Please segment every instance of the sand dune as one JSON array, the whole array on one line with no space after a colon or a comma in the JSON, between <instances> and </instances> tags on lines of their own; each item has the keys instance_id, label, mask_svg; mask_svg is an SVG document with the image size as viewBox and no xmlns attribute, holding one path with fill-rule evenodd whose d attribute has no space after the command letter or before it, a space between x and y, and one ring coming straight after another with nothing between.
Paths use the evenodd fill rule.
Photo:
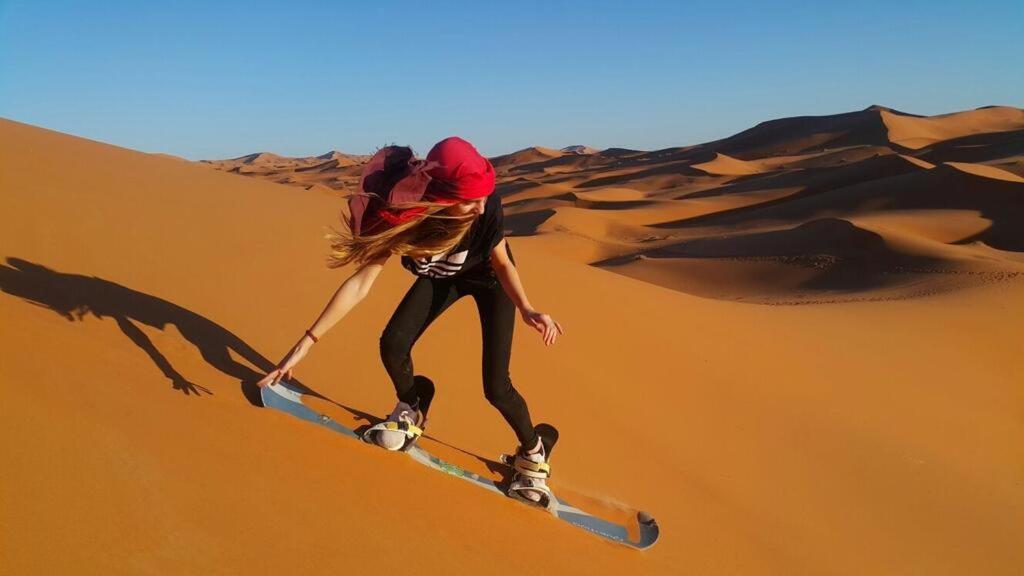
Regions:
<instances>
[{"instance_id":1,"label":"sand dune","mask_svg":"<svg viewBox=\"0 0 1024 576\"><path fill-rule=\"evenodd\" d=\"M587 262L665 286L710 297L782 302L907 297L960 287L968 287L1019 274L1022 223L1020 208L1023 203L1019 172L1024 154L1019 108L991 107L933 117L917 116L874 105L862 111L822 117L800 117L769 121L729 138L705 144L654 151L608 154L607 150L588 156L588 166L555 175L547 171L559 158L507 167L517 175L514 182L505 183L512 227L519 233L595 239L603 248L596 250L574 241L564 255L576 254ZM855 226L867 223L872 234L901 249L928 254L928 267L881 266L876 276L885 276L888 284L912 283L915 289L902 293L871 282L832 283L778 282L779 273L763 276L766 256L754 250L699 262L660 251L675 245L742 232L770 243L787 236L755 236L761 233L783 234L787 230L806 230L803 225L839 219ZM809 273L798 265L831 253L827 234L807 236L802 260L790 261L782 270L802 278ZM609 219L630 227L628 232L613 233ZM749 282L736 283L738 277L751 278ZM801 289L780 290L783 284ZM902 280L894 278L912 268Z\"/></svg>"},{"instance_id":2,"label":"sand dune","mask_svg":"<svg viewBox=\"0 0 1024 576\"><path fill-rule=\"evenodd\" d=\"M1015 183L1024 183L1024 178L1011 172L1000 169L996 167L964 162L944 162L945 165L969 174L991 179Z\"/></svg>"},{"instance_id":3,"label":"sand dune","mask_svg":"<svg viewBox=\"0 0 1024 576\"><path fill-rule=\"evenodd\" d=\"M0 482L5 507L3 571L214 573L374 571L394 557L393 527L404 527L403 552L417 558L420 572L522 573L541 564L553 572L677 574L681 565L700 573L1010 573L1023 562L1015 530L1024 512L1024 495L1016 481L1020 363L1021 288L1013 282L915 300L808 307L764 307L702 299L561 258L594 241L552 230L512 240L532 299L561 319L569 333L551 350L517 327L512 376L537 413L560 424L564 443L556 459L558 483L656 510L666 541L645 555L617 549L398 458L253 407L247 399L253 380L290 345L344 276L322 268L321 225L334 222L341 200L2 121L3 251L0 272L0 338L7 351L0 372L16 398L3 413L9 472ZM787 264L763 259L747 267L721 266L731 256L796 257L825 248L835 256L907 257L856 219L819 218L775 231L752 231L722 238L669 239L677 246L643 261L669 264L676 280L734 277L718 286L761 286L784 299L805 288ZM376 335L412 278L396 266L387 270L375 294L331 333L298 371L304 382L339 402L380 415L392 401L376 352ZM508 448L512 438L478 392L478 365L446 362L443 352L477 328L474 309L463 301L426 333L417 350L417 366L443 384L429 433L473 453L489 455ZM628 235L613 226L615 211L556 207L555 221L571 226L580 214L605 218L597 233L616 241ZM962 190L1015 185L943 164L944 178L963 178ZM826 272L812 266L799 268L813 284ZM877 221L876 228L912 229L909 223ZM918 216L944 228L944 212ZM921 179L933 170L883 177ZM860 210L864 218L904 211ZM53 154L70 160L53 172ZM679 274L692 264L701 274Z\"/></svg>"},{"instance_id":4,"label":"sand dune","mask_svg":"<svg viewBox=\"0 0 1024 576\"><path fill-rule=\"evenodd\" d=\"M492 163L497 170L509 166L542 162L552 158L557 158L563 155L562 151L542 147L534 146L505 155L491 158Z\"/></svg>"},{"instance_id":5,"label":"sand dune","mask_svg":"<svg viewBox=\"0 0 1024 576\"><path fill-rule=\"evenodd\" d=\"M364 155L350 155L333 150L317 156L301 157L286 157L267 152L256 153L225 160L205 160L201 162L223 171L266 179L274 182L299 186L308 189L316 185L318 191L339 189L351 192L358 183L361 166L369 157Z\"/></svg>"},{"instance_id":6,"label":"sand dune","mask_svg":"<svg viewBox=\"0 0 1024 576\"><path fill-rule=\"evenodd\" d=\"M881 110L881 117L888 131L891 141L906 148L917 149L942 141L977 134L1019 130L1024 128L1024 110L1003 106L993 106L974 110L947 114L931 117L917 117L893 113L885 110Z\"/></svg>"},{"instance_id":7,"label":"sand dune","mask_svg":"<svg viewBox=\"0 0 1024 576\"><path fill-rule=\"evenodd\" d=\"M993 221L992 227L985 232L986 242L998 248L1019 250L1024 248L1024 184L1019 177L992 167L964 164L947 164L932 169L915 171L857 182L849 186L830 188L789 198L784 202L753 207L740 212L716 214L698 221L700 226L725 226L754 227L773 222L788 222L817 218L830 214L847 214L886 211L930 209L978 210ZM688 225L685 220L671 225Z\"/></svg>"},{"instance_id":8,"label":"sand dune","mask_svg":"<svg viewBox=\"0 0 1024 576\"><path fill-rule=\"evenodd\" d=\"M825 218L806 222L793 228L715 237L703 237L672 244L635 255L608 259L596 264L642 279L653 278L644 268L654 268L654 274L684 291L705 292L710 296L722 292L733 298L756 301L765 296L782 299L811 294L834 293L833 299L848 297L850 292L861 293L871 291L890 297L920 295L920 279L924 273L944 272L942 261L916 254L901 253L888 244L880 234L858 227L847 220ZM730 268L750 268L757 273L723 273ZM892 289L900 285L907 285L907 292ZM664 262L653 261L667 259L674 265L667 268ZM948 278L934 284L948 285ZM709 273L713 267L719 269L719 273Z\"/></svg>"},{"instance_id":9,"label":"sand dune","mask_svg":"<svg viewBox=\"0 0 1024 576\"><path fill-rule=\"evenodd\" d=\"M582 155L589 154L593 154L599 152L599 150L588 146L582 145L571 145L560 149L560 152L564 153Z\"/></svg>"},{"instance_id":10,"label":"sand dune","mask_svg":"<svg viewBox=\"0 0 1024 576\"><path fill-rule=\"evenodd\" d=\"M814 150L830 149L864 145L886 145L889 141L886 127L881 117L889 109L873 106L861 111L825 116L809 116L778 119L764 122L752 128L719 141L708 143L707 148L744 160L783 155L803 153Z\"/></svg>"},{"instance_id":11,"label":"sand dune","mask_svg":"<svg viewBox=\"0 0 1024 576\"><path fill-rule=\"evenodd\" d=\"M968 287L998 277L1015 277L1020 261L1016 254L1024 244L1017 227L1022 226L1020 185L1024 170L1024 110L996 106L926 117L874 105L858 111L824 116L806 116L771 120L724 139L702 144L646 151L611 148L600 151L577 145L560 150L536 146L491 159L499 173L498 191L507 207L509 231L517 235L552 235L564 240L561 255L678 290L700 285L699 295L729 299L737 295L736 277L749 277L741 297L766 302L786 302L878 298L875 281L798 284L805 287L786 293L777 281L758 282L765 256L756 252L703 261L699 271L693 261L658 251L708 238L745 233L768 242L787 237L786 230L820 230L821 222L841 220L855 226L865 224L886 242L924 252L938 264L926 267L944 274L907 276L916 284ZM359 171L358 158L334 152L317 157L291 159L260 153L218 163L220 169L331 193L327 189L351 190ZM801 262L832 254L827 235L807 237ZM966 259L985 263L986 270L951 283L945 271L961 269ZM709 268L752 268L725 273L700 271ZM787 269L801 277L807 273L791 261ZM723 278L717 293L708 277ZM900 274L885 265L878 274ZM656 267L657 273L637 273L645 267ZM915 290L902 296L926 293L930 290ZM886 289L886 297L896 297L897 292Z\"/></svg>"},{"instance_id":12,"label":"sand dune","mask_svg":"<svg viewBox=\"0 0 1024 576\"><path fill-rule=\"evenodd\" d=\"M759 173L763 170L759 165L753 162L747 162L730 157L717 152L714 159L710 161L691 165L692 167L712 175L746 175Z\"/></svg>"},{"instance_id":13,"label":"sand dune","mask_svg":"<svg viewBox=\"0 0 1024 576\"><path fill-rule=\"evenodd\" d=\"M574 201L601 202L600 169L557 183L535 172L535 188L575 199L521 198L509 226L532 216L530 202L559 202L529 236L509 238L533 304L562 321L567 333L551 348L520 323L515 332L512 377L537 418L556 423L563 433L552 484L649 509L660 519L663 541L645 554L624 550L404 459L253 405L253 383L291 346L347 274L324 268L323 225L335 224L344 199L94 142L0 119L0 341L5 349L0 378L9 391L3 410L2 573L120 574L369 573L395 566L396 558L414 558L417 573L522 574L540 568L554 574L1014 574L1024 562L1019 540L1024 494L1020 479L1023 288L1018 281L991 282L927 297L885 302L889 290L930 293L936 285L927 276L891 285L884 276L830 277L837 269L789 265L785 259L820 256L873 266L919 257L901 241L916 238L950 257L974 254L982 265L1006 270L1020 239L1020 184L973 166L942 164L930 169L886 157L903 171L802 197L762 197L776 225L709 233L628 224L617 219L648 207L581 207ZM514 438L480 393L478 362L451 362L453 346L477 359L479 323L472 303L464 299L427 330L414 352L417 371L433 376L440 386L427 434L476 456L490 457L513 446ZM413 277L391 261L370 297L324 337L296 372L301 382L340 404L379 416L395 401L378 356L378 335ZM686 194L721 178L691 176L667 190L643 178L610 186L608 203L653 199L681 204L724 202L771 192L751 189L690 200ZM614 272L587 264L603 256L605 243L637 255L641 267ZM862 301L821 306L756 306L727 299L812 302L853 290ZM721 180L735 186L779 172ZM993 221L983 232L970 230L980 218Z\"/></svg>"},{"instance_id":14,"label":"sand dune","mask_svg":"<svg viewBox=\"0 0 1024 576\"><path fill-rule=\"evenodd\" d=\"M931 162L958 161L993 165L1014 173L1020 176L1024 175L1024 130L1009 130L998 132L977 134L955 138L936 143L919 152L918 156Z\"/></svg>"},{"instance_id":15,"label":"sand dune","mask_svg":"<svg viewBox=\"0 0 1024 576\"><path fill-rule=\"evenodd\" d=\"M189 162L189 160L175 155L164 153L153 153L153 155L164 158L171 159L183 162Z\"/></svg>"}]
</instances>

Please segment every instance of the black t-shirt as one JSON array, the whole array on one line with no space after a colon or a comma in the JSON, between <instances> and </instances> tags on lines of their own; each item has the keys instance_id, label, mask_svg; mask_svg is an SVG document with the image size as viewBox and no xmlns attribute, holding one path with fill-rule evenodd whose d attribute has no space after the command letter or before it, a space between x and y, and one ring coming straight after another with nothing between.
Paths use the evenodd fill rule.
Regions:
<instances>
[{"instance_id":1,"label":"black t-shirt","mask_svg":"<svg viewBox=\"0 0 1024 576\"><path fill-rule=\"evenodd\" d=\"M486 201L484 212L475 220L470 229L457 246L448 252L427 258L413 258L402 255L401 262L403 266L417 276L440 278L457 278L488 283L496 278L490 259L490 252L504 237L503 210L500 198L495 194L491 194ZM508 242L506 242L506 252L513 264L515 263Z\"/></svg>"}]
</instances>

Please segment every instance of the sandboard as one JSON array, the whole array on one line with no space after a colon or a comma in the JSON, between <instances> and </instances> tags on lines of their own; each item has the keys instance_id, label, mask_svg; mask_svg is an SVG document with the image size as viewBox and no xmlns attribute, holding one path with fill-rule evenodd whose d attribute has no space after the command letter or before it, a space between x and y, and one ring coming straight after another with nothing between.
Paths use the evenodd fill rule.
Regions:
<instances>
[{"instance_id":1,"label":"sandboard","mask_svg":"<svg viewBox=\"0 0 1024 576\"><path fill-rule=\"evenodd\" d=\"M555 482L549 482L555 494L555 501L549 509L531 506L569 524L616 543L642 550L652 547L658 539L660 531L655 519L642 511L615 506L602 500L559 488ZM476 486L508 498L505 488L511 476L511 470L506 464L481 458L445 444L425 434L405 453L421 464L467 481ZM282 381L277 384L261 388L261 395L264 406L282 411L304 420L318 424L336 432L362 442L358 428L367 426L366 415L341 406L327 399L305 392L303 388L293 383Z\"/></svg>"}]
</instances>

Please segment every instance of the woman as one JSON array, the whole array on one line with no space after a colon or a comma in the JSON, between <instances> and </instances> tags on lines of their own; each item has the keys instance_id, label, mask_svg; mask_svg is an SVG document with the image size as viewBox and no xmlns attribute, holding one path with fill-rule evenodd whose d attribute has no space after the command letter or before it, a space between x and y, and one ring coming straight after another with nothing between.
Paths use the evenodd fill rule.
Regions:
<instances>
[{"instance_id":1,"label":"woman","mask_svg":"<svg viewBox=\"0 0 1024 576\"><path fill-rule=\"evenodd\" d=\"M452 304L466 294L474 298L480 315L483 341L483 382L485 396L511 426L520 444L512 464L516 472L509 493L544 504L552 499L544 481L549 474L548 455L554 440L541 426L535 429L525 401L512 385L508 372L516 311L551 346L564 329L548 315L534 310L524 292L509 245L503 237L503 214L500 199L494 194L495 168L467 141L453 136L434 145L424 161L415 158L408 147L390 146L380 149L363 168L359 192L350 198L346 234L329 233L332 249L327 265L333 268L355 263L358 268L340 287L315 322L273 371L260 381L260 386L291 378L294 368L315 342L367 295L390 255L400 255L403 266L417 276L380 337L381 358L397 392L398 402L386 421L370 429L364 438L390 450L405 450L422 434L429 398L419 397L426 392L416 386L411 357L412 346L427 327Z\"/></svg>"}]
</instances>

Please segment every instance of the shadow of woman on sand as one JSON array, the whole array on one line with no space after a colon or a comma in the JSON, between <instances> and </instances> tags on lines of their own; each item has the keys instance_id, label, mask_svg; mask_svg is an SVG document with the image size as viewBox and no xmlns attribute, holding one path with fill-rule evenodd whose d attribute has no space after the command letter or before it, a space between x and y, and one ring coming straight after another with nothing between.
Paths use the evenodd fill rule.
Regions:
<instances>
[{"instance_id":1,"label":"shadow of woman on sand","mask_svg":"<svg viewBox=\"0 0 1024 576\"><path fill-rule=\"evenodd\" d=\"M82 321L90 314L97 318L113 318L121 330L133 343L143 350L170 381L173 389L188 395L214 394L208 388L190 381L175 368L139 327L139 323L163 330L169 325L174 325L186 340L193 344L209 364L224 373L239 380L242 395L254 406L263 407L257 382L276 365L260 354L233 333L211 320L166 300L97 277L63 273L23 259L7 257L7 265L0 264L0 291L21 298L29 303L49 309L71 322ZM334 401L316 392L295 378L288 382L297 385L303 392L336 405L370 425L382 420L370 414ZM507 467L432 438L441 443L479 459L494 471L507 472ZM263 372L257 371L231 358L231 351Z\"/></svg>"},{"instance_id":2,"label":"shadow of woman on sand","mask_svg":"<svg viewBox=\"0 0 1024 576\"><path fill-rule=\"evenodd\" d=\"M276 365L230 331L211 320L166 300L97 277L58 272L39 264L11 257L5 265L0 265L0 290L35 305L50 309L70 321L83 321L89 315L99 318L111 317L130 341L142 349L170 381L173 389L188 395L214 394L208 388L189 380L175 368L138 326L142 324L163 330L169 325L174 325L185 339L196 347L206 362L226 374L239 380L242 394L252 405L262 407L259 390L256 383ZM367 413L337 404L360 418L372 418ZM331 401L297 381L292 380L310 394ZM234 360L231 351L263 372Z\"/></svg>"}]
</instances>

